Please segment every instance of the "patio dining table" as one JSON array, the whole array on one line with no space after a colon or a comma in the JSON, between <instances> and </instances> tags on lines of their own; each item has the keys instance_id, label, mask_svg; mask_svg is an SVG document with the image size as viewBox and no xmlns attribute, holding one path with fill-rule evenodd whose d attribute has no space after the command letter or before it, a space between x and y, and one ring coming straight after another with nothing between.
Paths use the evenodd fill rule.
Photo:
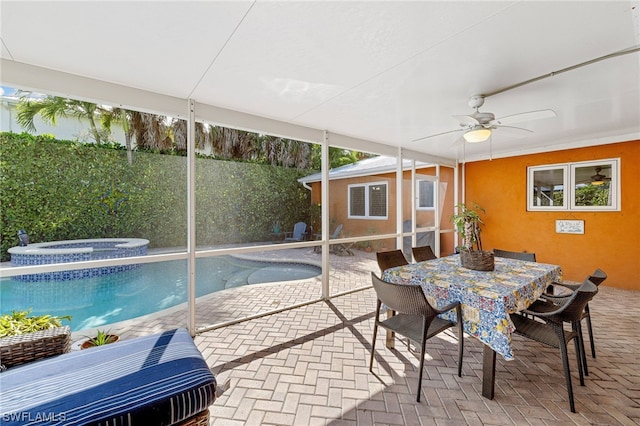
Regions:
<instances>
[{"instance_id":1,"label":"patio dining table","mask_svg":"<svg viewBox=\"0 0 640 426\"><path fill-rule=\"evenodd\" d=\"M460 264L459 254L387 269L383 275L383 279L389 282L421 286L429 303L438 309L458 300L462 306L464 331L484 343L483 360L483 385L482 396L492 400L494 395L496 353L501 354L506 361L514 359L511 337L515 329L509 314L524 310L540 296L551 282L561 280L562 271L560 266L505 258L495 258L495 269L491 271L479 271L463 268ZM455 322L455 315L449 313L442 315ZM387 346L392 346L393 339L387 338Z\"/></svg>"}]
</instances>

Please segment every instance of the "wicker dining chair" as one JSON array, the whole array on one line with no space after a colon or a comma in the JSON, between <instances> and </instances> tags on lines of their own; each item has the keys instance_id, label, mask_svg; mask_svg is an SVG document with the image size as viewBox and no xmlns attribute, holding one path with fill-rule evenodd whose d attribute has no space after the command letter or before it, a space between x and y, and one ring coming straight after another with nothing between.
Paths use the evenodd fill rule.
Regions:
<instances>
[{"instance_id":1,"label":"wicker dining chair","mask_svg":"<svg viewBox=\"0 0 640 426\"><path fill-rule=\"evenodd\" d=\"M572 291L574 291L580 287L581 283L557 282L553 282L548 288L548 292L542 296L550 301L557 297L553 295L554 288L558 286L566 288ZM587 329L589 337L592 356L592 358L596 358L595 345L593 334L589 306L588 303L585 307L581 320L586 319L587 321ZM597 286L607 279L607 275L605 272L598 268L592 274L587 277L587 279ZM588 375L588 371L586 368L586 358L584 359L585 369L585 374Z\"/></svg>"},{"instance_id":2,"label":"wicker dining chair","mask_svg":"<svg viewBox=\"0 0 640 426\"><path fill-rule=\"evenodd\" d=\"M580 385L584 386L583 358L584 350L584 344L582 340L581 323L582 314L586 305L595 295L598 291L598 287L589 280L585 280L575 291L565 296L561 302L559 297L553 302L540 298L519 314L511 314L511 318L516 328L515 333L552 347L560 349L569 399L571 412L575 412L575 405L569 365L567 346L570 341L574 340L577 361L580 381ZM571 324L571 331L566 331L563 325L566 321Z\"/></svg>"},{"instance_id":3,"label":"wicker dining chair","mask_svg":"<svg viewBox=\"0 0 640 426\"><path fill-rule=\"evenodd\" d=\"M417 402L420 402L426 342L430 338L448 329L457 325L458 329L458 376L461 377L464 345L462 311L460 303L456 302L439 309L432 307L427 300L421 287L417 285L406 285L387 282L381 279L371 272L372 283L377 296L377 302L369 369L372 372L378 326L406 337L420 346L420 358L419 375L417 391ZM382 304L396 312L392 317L382 320L380 318ZM456 313L456 322L443 319L437 315L455 309Z\"/></svg>"},{"instance_id":4,"label":"wicker dining chair","mask_svg":"<svg viewBox=\"0 0 640 426\"><path fill-rule=\"evenodd\" d=\"M508 258L521 260L525 261L536 262L536 257L535 253L521 252L517 252L498 249L493 249L494 257Z\"/></svg>"},{"instance_id":5,"label":"wicker dining chair","mask_svg":"<svg viewBox=\"0 0 640 426\"><path fill-rule=\"evenodd\" d=\"M416 262L420 262L425 261L436 259L437 257L432 250L431 246L427 245L425 246L413 247L412 250L413 256Z\"/></svg>"},{"instance_id":6,"label":"wicker dining chair","mask_svg":"<svg viewBox=\"0 0 640 426\"><path fill-rule=\"evenodd\" d=\"M394 267L407 265L409 263L406 259L404 255L401 250L397 249L397 250L386 251L382 252L377 252L376 255L379 268L382 274L387 269Z\"/></svg>"}]
</instances>

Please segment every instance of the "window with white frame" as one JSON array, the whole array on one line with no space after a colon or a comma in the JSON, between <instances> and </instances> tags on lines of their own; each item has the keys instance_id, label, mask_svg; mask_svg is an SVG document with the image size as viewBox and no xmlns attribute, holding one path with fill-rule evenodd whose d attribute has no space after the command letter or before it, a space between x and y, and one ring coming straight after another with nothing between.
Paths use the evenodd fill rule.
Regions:
<instances>
[{"instance_id":1,"label":"window with white frame","mask_svg":"<svg viewBox=\"0 0 640 426\"><path fill-rule=\"evenodd\" d=\"M435 181L429 180L416 180L417 189L416 187L417 199L417 206L416 206L418 210L435 210Z\"/></svg>"},{"instance_id":2,"label":"window with white frame","mask_svg":"<svg viewBox=\"0 0 640 426\"><path fill-rule=\"evenodd\" d=\"M579 210L584 211L619 211L620 186L619 173L619 158L592 161L528 167L527 180L527 207L529 211Z\"/></svg>"},{"instance_id":3,"label":"window with white frame","mask_svg":"<svg viewBox=\"0 0 640 426\"><path fill-rule=\"evenodd\" d=\"M373 182L375 183L354 184L348 185L348 217L355 219L387 219L388 203L387 184L384 182Z\"/></svg>"}]
</instances>

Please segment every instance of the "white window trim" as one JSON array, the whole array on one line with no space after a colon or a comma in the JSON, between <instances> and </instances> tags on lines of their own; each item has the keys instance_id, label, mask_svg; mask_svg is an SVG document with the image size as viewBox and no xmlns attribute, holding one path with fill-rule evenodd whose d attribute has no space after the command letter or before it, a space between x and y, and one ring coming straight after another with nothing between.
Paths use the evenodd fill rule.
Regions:
<instances>
[{"instance_id":1,"label":"white window trim","mask_svg":"<svg viewBox=\"0 0 640 426\"><path fill-rule=\"evenodd\" d=\"M416 179L416 211L434 211L437 203L436 201L438 198L438 190L437 179L435 176L432 178L424 178ZM433 205L432 207L420 207L420 192L419 188L420 186L420 182L426 182L424 181L433 183L433 199L431 200Z\"/></svg>"},{"instance_id":2,"label":"white window trim","mask_svg":"<svg viewBox=\"0 0 640 426\"><path fill-rule=\"evenodd\" d=\"M620 199L621 190L620 171L620 157L579 162L563 163L527 167L527 211L621 211ZM596 166L604 164L611 164L611 177L610 189L611 206L575 206L576 184L575 172L577 168ZM534 182L533 178L536 171L552 170L563 169L563 188L564 194L562 206L534 206L534 201L533 186Z\"/></svg>"},{"instance_id":3,"label":"white window trim","mask_svg":"<svg viewBox=\"0 0 640 426\"><path fill-rule=\"evenodd\" d=\"M611 164L611 177L609 195L611 206L575 206L575 200L576 185L573 181L569 189L570 201L570 210L583 211L620 211L619 201L620 199L620 179L618 169L619 159L604 159L570 164L570 175L573 179L575 175L575 169L579 167L593 167L604 164Z\"/></svg>"},{"instance_id":4,"label":"white window trim","mask_svg":"<svg viewBox=\"0 0 640 426\"><path fill-rule=\"evenodd\" d=\"M370 182L353 184L349 184L347 188L348 201L347 210L348 219L355 219L378 220L388 220L389 204L389 187L388 182L384 181L379 181L377 182ZM369 207L369 186L384 185L385 191L385 198L386 202L385 209L385 216L370 216ZM365 216L359 216L351 215L351 187L365 187L365 198L364 202L365 206Z\"/></svg>"},{"instance_id":5,"label":"white window trim","mask_svg":"<svg viewBox=\"0 0 640 426\"><path fill-rule=\"evenodd\" d=\"M552 164L554 165L533 166L527 167L527 211L552 211L567 210L568 188L569 184L568 179L568 164ZM533 192L534 174L536 171L555 170L559 169L563 170L563 204L561 205L546 206L534 205L534 201L535 197Z\"/></svg>"}]
</instances>

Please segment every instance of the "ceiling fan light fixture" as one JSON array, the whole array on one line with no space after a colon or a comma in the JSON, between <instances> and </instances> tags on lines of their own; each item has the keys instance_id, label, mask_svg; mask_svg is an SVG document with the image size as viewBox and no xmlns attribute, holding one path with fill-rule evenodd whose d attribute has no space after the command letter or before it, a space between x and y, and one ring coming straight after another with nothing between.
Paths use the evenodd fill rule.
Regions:
<instances>
[{"instance_id":1,"label":"ceiling fan light fixture","mask_svg":"<svg viewBox=\"0 0 640 426\"><path fill-rule=\"evenodd\" d=\"M477 143L486 141L491 135L491 130L480 125L478 125L469 130L470 131L465 132L463 136L466 141L470 143Z\"/></svg>"},{"instance_id":2,"label":"ceiling fan light fixture","mask_svg":"<svg viewBox=\"0 0 640 426\"><path fill-rule=\"evenodd\" d=\"M595 170L596 174L592 176L590 180L592 185L600 186L605 184L607 180L611 180L604 175L600 175L601 167L596 167Z\"/></svg>"}]
</instances>

